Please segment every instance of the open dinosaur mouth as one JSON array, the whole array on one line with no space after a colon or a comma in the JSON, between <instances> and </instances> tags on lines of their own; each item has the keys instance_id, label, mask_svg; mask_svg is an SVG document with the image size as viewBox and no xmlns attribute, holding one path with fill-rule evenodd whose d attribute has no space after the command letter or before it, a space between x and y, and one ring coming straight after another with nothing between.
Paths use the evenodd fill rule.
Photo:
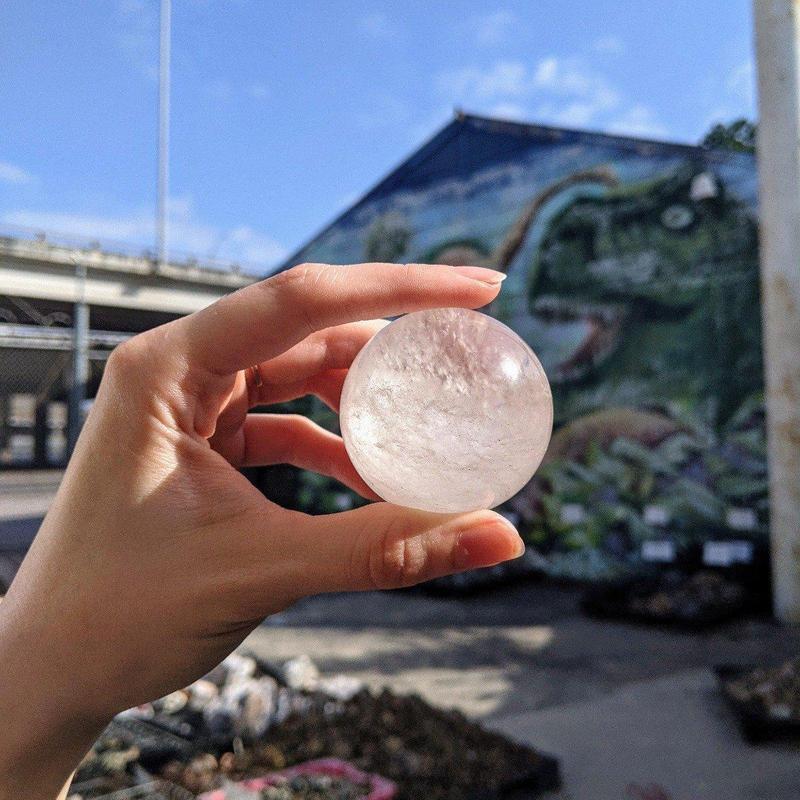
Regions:
<instances>
[{"instance_id":1,"label":"open dinosaur mouth","mask_svg":"<svg viewBox=\"0 0 800 800\"><path fill-rule=\"evenodd\" d=\"M619 342L625 316L624 306L614 304L591 302L551 295L542 295L534 302L532 313L548 331L547 339L554 345L547 348L552 355L549 364L545 365L551 380L555 382L573 381L584 377L590 369L606 360L615 350Z\"/></svg>"}]
</instances>

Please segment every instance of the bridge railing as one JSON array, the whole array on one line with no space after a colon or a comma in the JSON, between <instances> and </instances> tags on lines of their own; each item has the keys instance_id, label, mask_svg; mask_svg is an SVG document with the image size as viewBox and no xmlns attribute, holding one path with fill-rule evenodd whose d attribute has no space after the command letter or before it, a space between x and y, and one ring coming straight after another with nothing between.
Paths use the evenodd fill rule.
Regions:
<instances>
[{"instance_id":1,"label":"bridge railing","mask_svg":"<svg viewBox=\"0 0 800 800\"><path fill-rule=\"evenodd\" d=\"M39 245L76 250L94 254L100 252L108 255L134 259L155 265L157 261L155 250L141 242L121 240L103 236L83 236L58 231L8 223L1 223L0 228L0 241L10 242L14 241L35 243ZM263 266L199 255L175 248L170 248L169 267L174 268L192 270L198 269L237 274L245 273L254 275L264 271Z\"/></svg>"}]
</instances>

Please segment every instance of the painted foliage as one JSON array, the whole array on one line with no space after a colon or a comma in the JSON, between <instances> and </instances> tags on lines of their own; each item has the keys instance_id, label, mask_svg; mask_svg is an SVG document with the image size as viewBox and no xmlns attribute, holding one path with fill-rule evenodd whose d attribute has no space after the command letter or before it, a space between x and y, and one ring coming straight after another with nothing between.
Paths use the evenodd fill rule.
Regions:
<instances>
[{"instance_id":1,"label":"painted foliage","mask_svg":"<svg viewBox=\"0 0 800 800\"><path fill-rule=\"evenodd\" d=\"M508 273L502 295L489 311L515 329L540 356L553 386L557 429L544 465L532 483L509 504L529 539L547 553L553 570L585 574L638 558L643 540L670 537L679 548L721 535L764 536L767 510L758 278L755 162L752 155L538 127L463 116L455 120L290 260L350 263L367 260L487 265Z\"/></svg>"}]
</instances>

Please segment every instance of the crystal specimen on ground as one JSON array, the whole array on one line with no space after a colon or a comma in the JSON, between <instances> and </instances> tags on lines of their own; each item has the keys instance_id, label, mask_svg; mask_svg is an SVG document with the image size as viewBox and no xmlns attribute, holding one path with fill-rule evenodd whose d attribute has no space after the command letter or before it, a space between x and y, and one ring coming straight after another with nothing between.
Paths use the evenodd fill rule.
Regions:
<instances>
[{"instance_id":1,"label":"crystal specimen on ground","mask_svg":"<svg viewBox=\"0 0 800 800\"><path fill-rule=\"evenodd\" d=\"M528 482L545 454L552 428L552 397L546 375L532 350L509 328L487 315L464 309L448 308L409 313L382 329L360 352L350 368L343 390L340 414L342 433L349 456L359 474L378 495L392 503L433 512L456 513L494 507L510 498Z\"/></svg>"}]
</instances>

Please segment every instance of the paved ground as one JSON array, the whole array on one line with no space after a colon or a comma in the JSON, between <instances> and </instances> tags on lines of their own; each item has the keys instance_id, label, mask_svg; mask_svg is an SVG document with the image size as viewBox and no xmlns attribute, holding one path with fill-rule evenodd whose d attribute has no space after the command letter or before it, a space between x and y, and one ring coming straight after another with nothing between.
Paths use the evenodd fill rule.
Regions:
<instances>
[{"instance_id":1,"label":"paved ground","mask_svg":"<svg viewBox=\"0 0 800 800\"><path fill-rule=\"evenodd\" d=\"M29 471L0 471L0 521L19 519L40 518L44 515L58 488L63 472L59 470L31 470Z\"/></svg>"},{"instance_id":2,"label":"paved ground","mask_svg":"<svg viewBox=\"0 0 800 800\"><path fill-rule=\"evenodd\" d=\"M795 746L752 747L742 740L718 694L713 676L707 669L693 669L675 673L663 678L627 684L593 699L505 717L494 723L504 733L530 742L561 757L565 789L558 797L592 800L616 800L624 797L626 783L661 785L674 800L788 800L800 797L800 754Z\"/></svg>"},{"instance_id":3,"label":"paved ground","mask_svg":"<svg viewBox=\"0 0 800 800\"><path fill-rule=\"evenodd\" d=\"M761 619L734 623L703 636L588 620L580 614L576 591L541 583L523 586L462 600L432 598L410 592L338 596L306 600L255 632L245 644L265 656L277 660L308 652L325 671L347 671L377 688L386 684L400 691L419 692L435 705L456 706L477 719L560 757L564 774L563 800L624 800L628 784L659 784L669 794L652 800L798 800L800 796L800 750L792 747L752 747L742 742L731 715L719 698L710 667L717 663L786 658L800 652L800 632Z\"/></svg>"},{"instance_id":4,"label":"paved ground","mask_svg":"<svg viewBox=\"0 0 800 800\"><path fill-rule=\"evenodd\" d=\"M579 612L577 591L540 583L500 590L467 599L438 599L411 592L340 595L306 600L261 628L248 642L266 655L280 660L304 652L312 655L323 669L357 674L375 686L385 683L418 692L443 705L457 705L473 716L495 719L512 714L594 699L627 684L664 677L687 669L711 666L719 662L762 660L767 653L778 659L800 650L800 631L786 630L767 621L753 621L727 626L707 635L672 633L650 628L591 621Z\"/></svg>"},{"instance_id":5,"label":"paved ground","mask_svg":"<svg viewBox=\"0 0 800 800\"><path fill-rule=\"evenodd\" d=\"M277 661L307 652L325 672L346 671L376 688L387 685L400 691L417 692L436 705L457 706L471 716L561 758L565 785L557 800L627 800L626 787L631 783L661 785L667 794L649 796L648 800L800 800L800 749L794 746L749 747L741 739L730 714L718 695L710 668L714 663L777 660L800 653L800 629L785 629L766 620L741 621L701 636L588 620L579 613L577 592L539 582L460 600L432 598L416 592L328 596L304 601L265 624L250 637L245 646ZM58 473L0 473L0 559L32 536L58 485Z\"/></svg>"},{"instance_id":6,"label":"paved ground","mask_svg":"<svg viewBox=\"0 0 800 800\"><path fill-rule=\"evenodd\" d=\"M0 471L0 593L6 588L16 571L27 547L34 536L56 492L63 472L56 470L26 471Z\"/></svg>"}]
</instances>

